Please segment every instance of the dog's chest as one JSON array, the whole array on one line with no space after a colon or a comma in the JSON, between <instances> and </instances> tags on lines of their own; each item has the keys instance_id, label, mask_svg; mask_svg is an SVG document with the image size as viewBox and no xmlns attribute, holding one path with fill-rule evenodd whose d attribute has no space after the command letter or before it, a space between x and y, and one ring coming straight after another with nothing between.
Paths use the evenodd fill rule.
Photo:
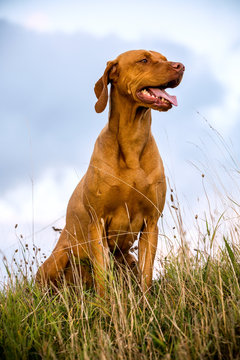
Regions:
<instances>
[{"instance_id":1,"label":"dog's chest","mask_svg":"<svg viewBox=\"0 0 240 360\"><path fill-rule=\"evenodd\" d=\"M121 172L121 175L106 175L99 185L99 187L97 192L99 200L101 199L102 204L104 205L105 213L111 212L123 207L128 207L129 212L140 213L146 214L152 211L154 207L158 206L158 199L161 193L165 191L165 180L164 175L159 171L154 170L148 174L142 169L129 169Z\"/></svg>"},{"instance_id":2,"label":"dog's chest","mask_svg":"<svg viewBox=\"0 0 240 360\"><path fill-rule=\"evenodd\" d=\"M151 216L152 212L162 207L162 198L164 200L166 188L164 172L163 168L158 167L147 172L144 168L130 169L121 169L121 171L117 172L110 169L102 170L91 167L88 172L85 184L84 191L86 206L90 204L95 210L98 217L105 217L109 214L115 213L120 209L127 207L131 218L132 213L140 213L146 216Z\"/></svg>"}]
</instances>

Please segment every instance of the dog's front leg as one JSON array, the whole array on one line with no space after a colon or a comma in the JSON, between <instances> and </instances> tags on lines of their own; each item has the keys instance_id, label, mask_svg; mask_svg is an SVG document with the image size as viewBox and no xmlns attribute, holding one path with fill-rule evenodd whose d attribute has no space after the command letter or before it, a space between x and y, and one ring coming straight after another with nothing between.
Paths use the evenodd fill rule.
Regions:
<instances>
[{"instance_id":1,"label":"dog's front leg","mask_svg":"<svg viewBox=\"0 0 240 360\"><path fill-rule=\"evenodd\" d=\"M104 235L104 226L101 224L97 224L93 222L88 225L88 242L89 256L92 262L94 271L94 277L96 289L98 294L103 297L105 293L105 289L106 271L109 264L109 251L106 238Z\"/></svg>"},{"instance_id":2,"label":"dog's front leg","mask_svg":"<svg viewBox=\"0 0 240 360\"><path fill-rule=\"evenodd\" d=\"M143 292L148 291L152 284L153 269L154 261L156 253L158 238L158 228L156 220L150 220L145 223L144 228L140 236L139 243L138 254L138 258L141 280L141 284Z\"/></svg>"}]
</instances>

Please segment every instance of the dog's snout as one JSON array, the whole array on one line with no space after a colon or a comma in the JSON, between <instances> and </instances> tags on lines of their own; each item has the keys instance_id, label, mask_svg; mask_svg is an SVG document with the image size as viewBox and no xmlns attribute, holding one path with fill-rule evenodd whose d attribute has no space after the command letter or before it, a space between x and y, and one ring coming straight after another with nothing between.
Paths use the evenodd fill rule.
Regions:
<instances>
[{"instance_id":1,"label":"dog's snout","mask_svg":"<svg viewBox=\"0 0 240 360\"><path fill-rule=\"evenodd\" d=\"M179 72L182 71L184 71L185 70L185 66L183 64L179 62L171 62L172 67Z\"/></svg>"}]
</instances>

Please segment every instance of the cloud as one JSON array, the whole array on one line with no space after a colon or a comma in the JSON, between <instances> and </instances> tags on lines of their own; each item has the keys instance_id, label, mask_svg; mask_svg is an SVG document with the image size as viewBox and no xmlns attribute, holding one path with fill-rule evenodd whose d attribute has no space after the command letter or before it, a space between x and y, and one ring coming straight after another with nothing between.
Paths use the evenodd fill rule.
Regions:
<instances>
[{"instance_id":1,"label":"cloud","mask_svg":"<svg viewBox=\"0 0 240 360\"><path fill-rule=\"evenodd\" d=\"M0 249L6 255L12 256L13 250L20 245L20 241L29 243L33 242L32 231L35 233L34 240L40 247L43 247L45 252L51 250L54 242L57 238L57 234L52 231L52 225L62 228L64 226L64 222L68 201L73 191L83 174L71 168L64 167L63 169L45 169L41 175L35 181L22 181L17 185L11 187L3 194L0 200ZM15 224L18 224L17 229L15 229Z\"/></svg>"},{"instance_id":2,"label":"cloud","mask_svg":"<svg viewBox=\"0 0 240 360\"><path fill-rule=\"evenodd\" d=\"M49 16L46 13L42 12L35 12L26 17L24 24L26 27L27 28L39 31L40 32L49 32L53 27L53 25L51 21Z\"/></svg>"},{"instance_id":3,"label":"cloud","mask_svg":"<svg viewBox=\"0 0 240 360\"><path fill-rule=\"evenodd\" d=\"M64 167L64 169L46 169L36 181L37 182L27 181L21 182L16 186L6 191L0 200L0 214L1 212L0 224L9 223L13 224L17 221L18 223L27 222L31 223L33 216L35 216L38 223L42 225L50 220L52 221L64 215L66 211L67 204L71 194L79 181L83 174L81 172L77 173L71 168Z\"/></svg>"}]
</instances>

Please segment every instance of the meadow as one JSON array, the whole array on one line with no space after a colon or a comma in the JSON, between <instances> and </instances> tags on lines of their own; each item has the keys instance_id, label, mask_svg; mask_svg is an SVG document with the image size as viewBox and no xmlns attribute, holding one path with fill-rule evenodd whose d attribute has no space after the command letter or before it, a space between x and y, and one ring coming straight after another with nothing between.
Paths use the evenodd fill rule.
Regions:
<instances>
[{"instance_id":1,"label":"meadow","mask_svg":"<svg viewBox=\"0 0 240 360\"><path fill-rule=\"evenodd\" d=\"M196 249L192 251L184 240L176 252L172 251L160 261L158 273L155 277L151 294L143 295L136 279L130 272L120 268L110 270L106 280L107 292L104 299L100 299L93 289L85 290L80 281L78 286L67 286L63 281L61 287L42 290L34 283L34 266L41 252L36 248L30 249L28 245L22 246L20 250L16 250L11 268L5 260L5 265L8 272L8 279L0 293L0 349L1 359L238 359L240 355L240 249L239 244L224 236L222 244L215 252L211 254L211 244L216 236L217 228L211 229L206 222L206 235L205 242L209 245L210 252ZM238 229L234 228L235 236L239 236Z\"/></svg>"}]
</instances>

